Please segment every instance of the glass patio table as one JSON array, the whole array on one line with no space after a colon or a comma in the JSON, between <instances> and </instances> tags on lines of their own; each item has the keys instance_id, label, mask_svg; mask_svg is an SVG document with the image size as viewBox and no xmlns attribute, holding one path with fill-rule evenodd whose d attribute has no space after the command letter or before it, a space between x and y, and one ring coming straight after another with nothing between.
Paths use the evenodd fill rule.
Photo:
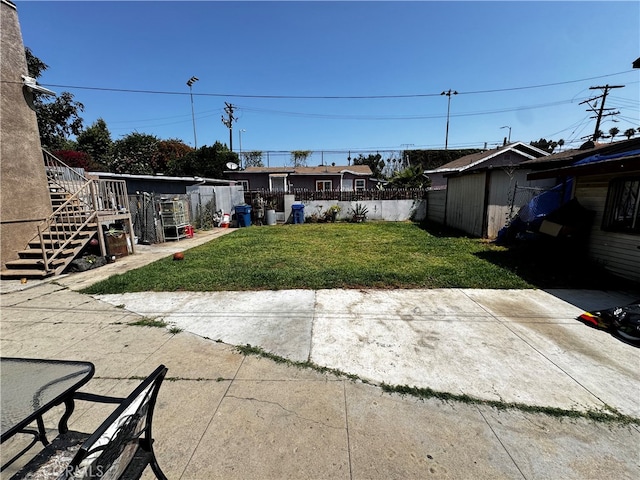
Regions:
<instances>
[{"instance_id":1,"label":"glass patio table","mask_svg":"<svg viewBox=\"0 0 640 480\"><path fill-rule=\"evenodd\" d=\"M3 466L1 472L40 440L46 447L48 443L42 415L58 405L65 403L65 411L58 424L59 433L68 432L67 422L75 407L74 398L75 392L92 378L96 367L89 362L33 359L1 357L0 362L0 390L1 444L18 433L26 433L34 436L33 441L17 455ZM37 425L37 430L26 428L35 421Z\"/></svg>"}]
</instances>

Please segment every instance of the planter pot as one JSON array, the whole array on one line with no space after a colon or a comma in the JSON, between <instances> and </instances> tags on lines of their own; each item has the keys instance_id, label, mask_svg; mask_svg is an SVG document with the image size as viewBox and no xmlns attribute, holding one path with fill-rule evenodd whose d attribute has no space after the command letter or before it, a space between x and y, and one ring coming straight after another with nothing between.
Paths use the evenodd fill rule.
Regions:
<instances>
[{"instance_id":1,"label":"planter pot","mask_svg":"<svg viewBox=\"0 0 640 480\"><path fill-rule=\"evenodd\" d=\"M276 213L274 209L267 209L265 215L265 221L266 225L275 225L276 223Z\"/></svg>"},{"instance_id":2,"label":"planter pot","mask_svg":"<svg viewBox=\"0 0 640 480\"><path fill-rule=\"evenodd\" d=\"M364 222L365 218L366 218L365 215L354 215L354 222L356 223L360 223Z\"/></svg>"},{"instance_id":3,"label":"planter pot","mask_svg":"<svg viewBox=\"0 0 640 480\"><path fill-rule=\"evenodd\" d=\"M119 258L124 256L128 256L129 252L128 253L127 235L123 232L114 235L110 234L105 235L106 245L107 243L107 253L112 256Z\"/></svg>"}]
</instances>

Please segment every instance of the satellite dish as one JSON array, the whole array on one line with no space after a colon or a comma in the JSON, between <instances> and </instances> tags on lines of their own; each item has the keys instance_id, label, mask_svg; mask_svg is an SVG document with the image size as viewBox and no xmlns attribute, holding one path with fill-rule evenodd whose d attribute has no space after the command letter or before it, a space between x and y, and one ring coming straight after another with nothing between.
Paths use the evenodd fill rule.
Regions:
<instances>
[{"instance_id":1,"label":"satellite dish","mask_svg":"<svg viewBox=\"0 0 640 480\"><path fill-rule=\"evenodd\" d=\"M238 169L238 164L237 164L233 162L228 162L226 165L227 168L231 170L235 170Z\"/></svg>"}]
</instances>

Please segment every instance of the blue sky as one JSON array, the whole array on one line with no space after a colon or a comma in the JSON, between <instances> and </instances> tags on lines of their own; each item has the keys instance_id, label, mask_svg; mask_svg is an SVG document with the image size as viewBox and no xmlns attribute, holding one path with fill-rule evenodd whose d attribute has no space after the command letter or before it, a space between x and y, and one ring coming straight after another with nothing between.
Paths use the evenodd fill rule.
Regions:
<instances>
[{"instance_id":1,"label":"blue sky","mask_svg":"<svg viewBox=\"0 0 640 480\"><path fill-rule=\"evenodd\" d=\"M448 98L440 93L452 89L459 93L450 97L448 148L477 148L501 144L511 126L511 140L564 139L568 146L577 146L594 131L595 121L583 101L602 93L589 87L605 85L626 85L611 91L605 104L621 114L607 117L600 128L606 132L615 125L621 132L640 125L640 69L632 70L631 63L640 56L640 2L206 2L91 2L16 1L24 44L50 67L38 81L57 92L69 91L86 107L82 115L87 127L100 117L105 120L114 140L134 131L151 134L163 139L177 138L193 146L194 138L188 80L193 75L200 79L192 86L198 147L218 141L229 144L229 130L221 121L226 101L236 107L232 149L269 151L270 166L287 163L290 150L313 150L312 161L345 164L348 150L354 155L379 151L386 157L405 148L444 148Z\"/></svg>"}]
</instances>

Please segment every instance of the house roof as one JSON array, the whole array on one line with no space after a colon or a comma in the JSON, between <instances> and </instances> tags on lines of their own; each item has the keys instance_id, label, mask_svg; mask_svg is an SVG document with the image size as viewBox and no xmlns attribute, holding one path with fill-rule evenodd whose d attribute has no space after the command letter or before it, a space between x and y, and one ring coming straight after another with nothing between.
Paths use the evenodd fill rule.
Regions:
<instances>
[{"instance_id":1,"label":"house roof","mask_svg":"<svg viewBox=\"0 0 640 480\"><path fill-rule=\"evenodd\" d=\"M556 153L545 157L527 161L522 164L535 170L540 170L555 169L572 164L580 160L596 155L607 155L630 151L640 148L640 138L633 138L635 139L626 140L613 143L603 143L587 142L578 149L574 149Z\"/></svg>"},{"instance_id":2,"label":"house roof","mask_svg":"<svg viewBox=\"0 0 640 480\"><path fill-rule=\"evenodd\" d=\"M636 172L640 171L640 151L636 151L627 155L613 155L612 158L608 156L600 160L597 158L590 162L574 164L531 173L527 175L527 180L532 180L548 178L594 175L601 175L619 173Z\"/></svg>"},{"instance_id":3,"label":"house roof","mask_svg":"<svg viewBox=\"0 0 640 480\"><path fill-rule=\"evenodd\" d=\"M136 180L161 181L168 182L193 184L214 185L228 185L230 180L201 177L174 176L156 175L128 174L120 174L108 172L88 172L88 175L104 179L127 180L127 179Z\"/></svg>"},{"instance_id":4,"label":"house roof","mask_svg":"<svg viewBox=\"0 0 640 480\"><path fill-rule=\"evenodd\" d=\"M458 173L470 169L481 168L484 163L500 155L510 151L515 153L527 159L532 159L548 155L548 153L533 146L521 142L517 142L493 150L489 150L468 155L448 163L436 169L423 171L424 174L443 173Z\"/></svg>"},{"instance_id":5,"label":"house roof","mask_svg":"<svg viewBox=\"0 0 640 480\"><path fill-rule=\"evenodd\" d=\"M228 173L259 174L278 174L286 173L294 175L307 175L311 176L328 175L337 175L345 173L350 173L354 175L371 176L373 173L368 165L336 166L330 166L304 167L248 167L241 171L236 170Z\"/></svg>"}]
</instances>

